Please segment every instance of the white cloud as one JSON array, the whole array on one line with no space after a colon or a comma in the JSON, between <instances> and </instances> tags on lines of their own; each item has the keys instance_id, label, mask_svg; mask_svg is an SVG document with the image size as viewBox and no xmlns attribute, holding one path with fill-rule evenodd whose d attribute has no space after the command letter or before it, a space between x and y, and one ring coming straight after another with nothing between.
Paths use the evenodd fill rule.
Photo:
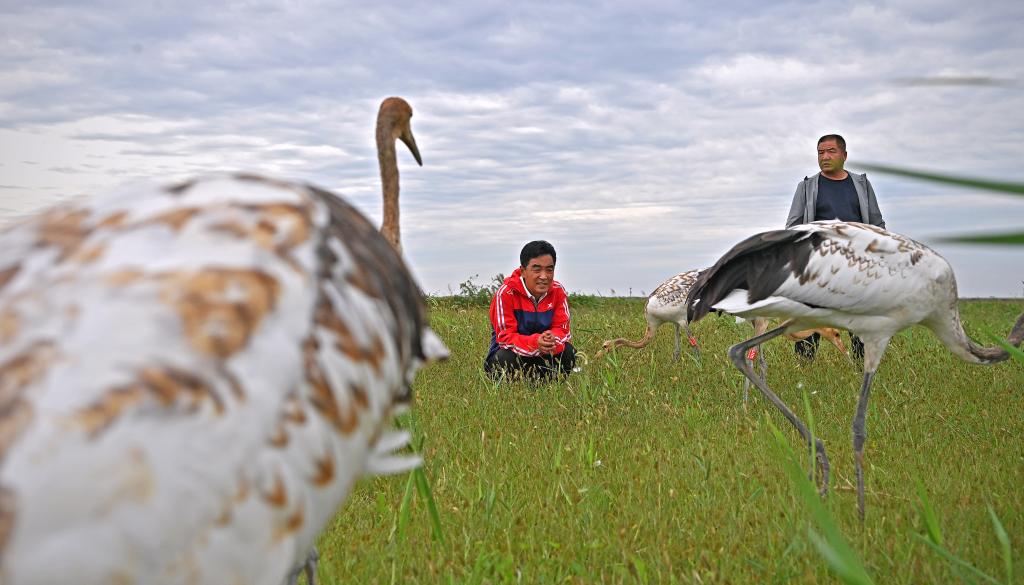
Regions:
<instances>
[{"instance_id":1,"label":"white cloud","mask_svg":"<svg viewBox=\"0 0 1024 585\"><path fill-rule=\"evenodd\" d=\"M1024 5L1004 0L969 7L950 2L848 4L829 0L802 4L740 2L711 6L663 1L581 6L562 2L422 4L394 3L239 1L214 11L198 1L143 3L109 0L97 3L9 3L0 8L0 215L12 217L49 202L107 189L121 182L240 168L285 174L339 190L376 221L381 208L372 125L381 98L401 94L415 107L413 125L425 165L420 169L401 153L403 224L407 252L427 291L443 291L475 274L507 273L525 239L548 236L564 254L559 276L571 290L650 290L665 277L710 263L731 244L755 231L781 226L797 180L815 171L814 140L834 130L847 136L852 159L1024 181L1021 159L1024 49L1014 41ZM922 239L952 229L966 231L1024 224L1024 204L986 194L968 193L871 174L890 226ZM982 248L950 255L968 294L1017 294L1024 261L999 257ZM940 77L1004 79L993 86L910 85L905 80Z\"/></svg>"}]
</instances>

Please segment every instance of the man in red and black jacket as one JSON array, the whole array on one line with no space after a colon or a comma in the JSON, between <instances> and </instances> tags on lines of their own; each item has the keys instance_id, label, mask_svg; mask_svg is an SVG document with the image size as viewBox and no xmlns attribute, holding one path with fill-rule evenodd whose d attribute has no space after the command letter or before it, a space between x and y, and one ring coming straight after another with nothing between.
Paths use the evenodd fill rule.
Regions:
<instances>
[{"instance_id":1,"label":"man in red and black jacket","mask_svg":"<svg viewBox=\"0 0 1024 585\"><path fill-rule=\"evenodd\" d=\"M529 377L547 378L557 373L569 373L575 364L575 350L571 344L569 304L566 291L554 278L556 252L551 244L543 240L526 243L520 254L520 267L514 270L497 291L491 303L490 316L492 327L492 343L484 365L485 372L495 377L502 374L513 375L518 371Z\"/></svg>"}]
</instances>

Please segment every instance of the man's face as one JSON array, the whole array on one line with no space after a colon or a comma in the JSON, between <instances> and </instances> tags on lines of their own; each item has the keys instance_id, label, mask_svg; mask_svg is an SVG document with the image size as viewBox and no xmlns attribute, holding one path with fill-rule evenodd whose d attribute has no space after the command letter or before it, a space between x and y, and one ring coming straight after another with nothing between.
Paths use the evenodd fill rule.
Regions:
<instances>
[{"instance_id":1,"label":"man's face","mask_svg":"<svg viewBox=\"0 0 1024 585\"><path fill-rule=\"evenodd\" d=\"M840 173L843 169L847 156L846 152L840 148L835 140L826 140L817 145L819 167L824 174L829 175Z\"/></svg>"},{"instance_id":2,"label":"man's face","mask_svg":"<svg viewBox=\"0 0 1024 585\"><path fill-rule=\"evenodd\" d=\"M550 288L553 281L555 266L555 262L551 255L548 254L530 259L522 270L522 275L527 289L534 297L539 297L546 293Z\"/></svg>"}]
</instances>

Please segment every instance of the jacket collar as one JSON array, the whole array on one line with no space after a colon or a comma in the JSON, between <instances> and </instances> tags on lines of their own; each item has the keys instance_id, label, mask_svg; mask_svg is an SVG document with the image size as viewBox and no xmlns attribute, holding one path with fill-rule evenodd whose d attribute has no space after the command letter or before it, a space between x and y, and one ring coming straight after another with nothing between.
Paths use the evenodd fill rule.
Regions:
<instances>
[{"instance_id":1,"label":"jacket collar","mask_svg":"<svg viewBox=\"0 0 1024 585\"><path fill-rule=\"evenodd\" d=\"M853 181L863 183L866 177L866 174L860 174L847 170L849 175ZM816 183L820 175L821 177L821 171L809 177L805 177L805 181L812 181Z\"/></svg>"}]
</instances>

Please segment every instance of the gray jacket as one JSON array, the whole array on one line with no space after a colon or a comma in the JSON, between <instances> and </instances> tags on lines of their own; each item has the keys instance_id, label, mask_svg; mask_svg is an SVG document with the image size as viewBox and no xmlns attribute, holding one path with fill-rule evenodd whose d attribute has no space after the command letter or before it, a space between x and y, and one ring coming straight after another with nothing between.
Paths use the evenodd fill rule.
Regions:
<instances>
[{"instance_id":1,"label":"gray jacket","mask_svg":"<svg viewBox=\"0 0 1024 585\"><path fill-rule=\"evenodd\" d=\"M788 228L798 224L814 222L818 187L818 173L799 182L796 189L785 227ZM850 172L858 197L861 215L864 222L884 229L885 225L872 187L865 174L858 174Z\"/></svg>"}]
</instances>

